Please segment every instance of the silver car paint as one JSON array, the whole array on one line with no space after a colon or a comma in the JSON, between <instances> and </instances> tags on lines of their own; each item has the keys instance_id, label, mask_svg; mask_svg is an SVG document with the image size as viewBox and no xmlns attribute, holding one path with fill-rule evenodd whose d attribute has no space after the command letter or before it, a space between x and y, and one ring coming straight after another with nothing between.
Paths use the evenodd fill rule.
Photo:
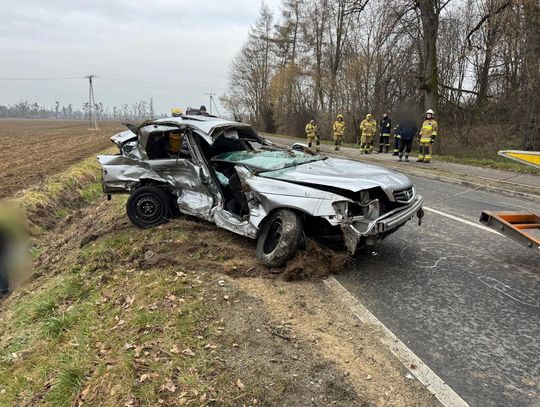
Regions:
<instances>
[{"instance_id":1,"label":"silver car paint","mask_svg":"<svg viewBox=\"0 0 540 407\"><path fill-rule=\"evenodd\" d=\"M257 135L250 126L218 119L192 120L188 117L160 119L140 128L137 135L130 131L119 133L111 138L120 148L123 155L105 155L97 157L104 170L103 183L105 193L130 192L145 182L167 184L175 195L181 212L215 222L217 226L251 238L257 238L262 221L275 209L288 208L326 219L330 225L341 227L348 250L354 252L361 237L376 236L384 231L377 230L379 226L384 228L384 219L402 217L406 223L422 205L422 197L414 195L409 205L378 217L378 200L361 203L368 209L368 216L352 218L346 215L346 207L352 200L339 194L321 190L317 186L326 186L356 192L380 186L390 201L395 201L393 191L412 187L407 177L396 172L372 165L342 159L330 158L289 168L256 174L240 164L235 167L247 199L250 212L248 217L242 218L225 210L216 180L212 176L194 142L194 137L202 137L210 146L220 137L238 138L237 128L247 129ZM179 128L191 130L189 141L191 160L185 158L149 160L145 150L149 136L155 132L178 130Z\"/></svg>"}]
</instances>

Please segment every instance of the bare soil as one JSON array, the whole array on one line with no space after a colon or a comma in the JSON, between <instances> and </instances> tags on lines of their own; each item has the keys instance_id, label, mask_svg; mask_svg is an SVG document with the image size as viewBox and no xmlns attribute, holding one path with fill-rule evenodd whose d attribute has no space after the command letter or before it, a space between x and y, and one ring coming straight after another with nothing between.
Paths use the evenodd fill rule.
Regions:
<instances>
[{"instance_id":1,"label":"bare soil","mask_svg":"<svg viewBox=\"0 0 540 407\"><path fill-rule=\"evenodd\" d=\"M0 121L0 143L2 147L0 151L0 198L12 195L16 192L36 184L49 175L54 174L112 145L109 139L112 135L125 129L119 122L105 122L99 123L100 131L89 130L88 122L84 121L52 120L19 120L5 119Z\"/></svg>"}]
</instances>

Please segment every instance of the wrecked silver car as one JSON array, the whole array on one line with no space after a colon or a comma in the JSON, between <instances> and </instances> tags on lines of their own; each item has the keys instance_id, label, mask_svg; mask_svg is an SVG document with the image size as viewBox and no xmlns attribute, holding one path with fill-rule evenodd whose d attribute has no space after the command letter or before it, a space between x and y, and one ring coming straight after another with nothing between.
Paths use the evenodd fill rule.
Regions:
<instances>
[{"instance_id":1,"label":"wrecked silver car","mask_svg":"<svg viewBox=\"0 0 540 407\"><path fill-rule=\"evenodd\" d=\"M136 226L144 228L160 224L169 219L174 212L195 216L213 222L219 227L257 240L257 258L262 264L272 267L281 266L305 245L305 236L321 238L339 235L350 253L354 254L360 246L376 244L416 215L422 217L422 197L416 194L408 178L402 174L372 165L314 154L308 150L302 151L279 149L264 139L249 125L204 116L184 116L144 122L141 126L128 125L129 130L111 137L120 149L119 155L100 155L98 159L103 169L103 189L106 194L128 193L127 215Z\"/></svg>"}]
</instances>

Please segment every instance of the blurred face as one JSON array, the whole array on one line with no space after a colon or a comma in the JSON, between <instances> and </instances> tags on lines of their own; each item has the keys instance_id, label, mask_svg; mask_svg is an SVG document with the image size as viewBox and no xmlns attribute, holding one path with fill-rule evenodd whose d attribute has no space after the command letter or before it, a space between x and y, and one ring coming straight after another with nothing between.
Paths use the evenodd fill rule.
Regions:
<instances>
[{"instance_id":1,"label":"blurred face","mask_svg":"<svg viewBox=\"0 0 540 407\"><path fill-rule=\"evenodd\" d=\"M432 119L432 115L433 114L429 113L427 114L426 115L427 120L428 119Z\"/></svg>"},{"instance_id":2,"label":"blurred face","mask_svg":"<svg viewBox=\"0 0 540 407\"><path fill-rule=\"evenodd\" d=\"M311 122L309 123L314 124L314 120L313 119L309 121Z\"/></svg>"},{"instance_id":3,"label":"blurred face","mask_svg":"<svg viewBox=\"0 0 540 407\"><path fill-rule=\"evenodd\" d=\"M338 121L342 121L343 120L342 117L338 117Z\"/></svg>"},{"instance_id":4,"label":"blurred face","mask_svg":"<svg viewBox=\"0 0 540 407\"><path fill-rule=\"evenodd\" d=\"M383 116L385 118L389 117L387 116L389 115L385 113Z\"/></svg>"}]
</instances>

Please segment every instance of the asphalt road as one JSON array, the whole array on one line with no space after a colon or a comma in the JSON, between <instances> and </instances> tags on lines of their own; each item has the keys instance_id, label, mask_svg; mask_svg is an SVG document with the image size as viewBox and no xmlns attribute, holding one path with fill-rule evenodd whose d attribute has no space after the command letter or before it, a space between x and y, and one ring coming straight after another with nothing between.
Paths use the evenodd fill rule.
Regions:
<instances>
[{"instance_id":1,"label":"asphalt road","mask_svg":"<svg viewBox=\"0 0 540 407\"><path fill-rule=\"evenodd\" d=\"M540 406L540 254L519 245L504 237L427 210L421 227L412 221L384 241L380 246L365 249L358 255L355 269L335 277L471 406ZM540 204L518 198L512 198L448 183L410 176L418 192L425 197L425 206L477 223L482 210L533 210L540 214Z\"/></svg>"}]
</instances>

